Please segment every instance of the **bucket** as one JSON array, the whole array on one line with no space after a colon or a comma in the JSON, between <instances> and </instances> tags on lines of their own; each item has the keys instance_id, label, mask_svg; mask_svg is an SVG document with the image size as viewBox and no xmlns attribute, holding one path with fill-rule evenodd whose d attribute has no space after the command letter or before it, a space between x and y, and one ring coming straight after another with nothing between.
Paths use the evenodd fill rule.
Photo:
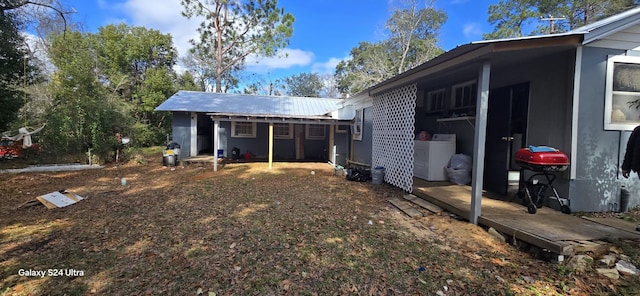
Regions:
<instances>
[{"instance_id":1,"label":"bucket","mask_svg":"<svg viewBox=\"0 0 640 296\"><path fill-rule=\"evenodd\" d=\"M163 156L163 165L168 166L175 166L176 162L176 158L175 155L167 155Z\"/></svg>"},{"instance_id":2,"label":"bucket","mask_svg":"<svg viewBox=\"0 0 640 296\"><path fill-rule=\"evenodd\" d=\"M630 197L630 192L626 188L625 186L621 186L620 205L619 212L627 212L628 208L629 201Z\"/></svg>"},{"instance_id":3,"label":"bucket","mask_svg":"<svg viewBox=\"0 0 640 296\"><path fill-rule=\"evenodd\" d=\"M372 184L378 185L383 184L384 180L385 169L380 167L375 167L371 172L372 180Z\"/></svg>"},{"instance_id":4,"label":"bucket","mask_svg":"<svg viewBox=\"0 0 640 296\"><path fill-rule=\"evenodd\" d=\"M217 157L220 158L224 158L224 150L222 149L218 149L217 152Z\"/></svg>"},{"instance_id":5,"label":"bucket","mask_svg":"<svg viewBox=\"0 0 640 296\"><path fill-rule=\"evenodd\" d=\"M339 176L340 176L344 175L343 171L343 167L338 165L334 167L334 175Z\"/></svg>"}]
</instances>

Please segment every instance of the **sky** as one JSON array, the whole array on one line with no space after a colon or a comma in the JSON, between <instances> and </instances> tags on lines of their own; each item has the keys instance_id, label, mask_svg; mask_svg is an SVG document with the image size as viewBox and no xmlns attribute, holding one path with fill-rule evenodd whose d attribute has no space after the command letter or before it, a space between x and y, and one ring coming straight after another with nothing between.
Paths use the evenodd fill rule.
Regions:
<instances>
[{"instance_id":1,"label":"sky","mask_svg":"<svg viewBox=\"0 0 640 296\"><path fill-rule=\"evenodd\" d=\"M362 41L375 42L384 39L384 24L400 0L278 0L278 6L295 17L294 30L289 46L283 50L287 58L270 58L248 61L247 71L262 75L272 79L305 72L333 73L338 62L349 57L350 50ZM186 53L190 47L189 39L198 39L197 29L199 22L195 20L189 20L181 15L182 7L179 0L60 0L63 4L75 10L73 20L83 24L83 29L88 32L97 32L97 28L110 24L125 23L131 25L152 28L171 35L180 56ZM441 31L439 45L447 51L457 46L482 39L482 34L492 31L492 27L487 21L489 5L497 3L499 0L436 0L435 6L445 11L448 19Z\"/></svg>"}]
</instances>

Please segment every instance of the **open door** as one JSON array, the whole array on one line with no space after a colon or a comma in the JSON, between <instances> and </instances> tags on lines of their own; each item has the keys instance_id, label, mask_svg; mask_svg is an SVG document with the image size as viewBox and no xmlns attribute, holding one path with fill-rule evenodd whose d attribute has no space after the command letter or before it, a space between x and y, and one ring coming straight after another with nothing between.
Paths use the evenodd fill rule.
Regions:
<instances>
[{"instance_id":1,"label":"open door","mask_svg":"<svg viewBox=\"0 0 640 296\"><path fill-rule=\"evenodd\" d=\"M488 105L486 142L485 147L485 157L484 188L489 191L501 194L506 196L508 189L508 174L511 166L512 150L516 148L522 147L526 137L527 114L529 95L529 82L496 89L490 90Z\"/></svg>"}]
</instances>

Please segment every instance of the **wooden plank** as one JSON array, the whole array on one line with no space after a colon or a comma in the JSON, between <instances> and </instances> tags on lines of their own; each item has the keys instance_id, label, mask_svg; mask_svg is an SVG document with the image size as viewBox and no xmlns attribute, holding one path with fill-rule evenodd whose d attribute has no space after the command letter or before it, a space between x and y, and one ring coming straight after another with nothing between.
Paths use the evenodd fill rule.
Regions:
<instances>
[{"instance_id":1,"label":"wooden plank","mask_svg":"<svg viewBox=\"0 0 640 296\"><path fill-rule=\"evenodd\" d=\"M442 208L416 196L412 194L408 194L410 195L404 195L403 198L410 201L415 204L416 204L425 209L437 214L442 212L443 210Z\"/></svg>"},{"instance_id":2,"label":"wooden plank","mask_svg":"<svg viewBox=\"0 0 640 296\"><path fill-rule=\"evenodd\" d=\"M482 206L482 214L477 223L492 227L500 231L514 236L518 239L560 255L573 255L575 245L581 250L591 249L597 251L608 243L602 243L598 241L609 241L613 239L631 239L640 240L640 232L634 230L636 225L625 224L622 228L613 224L627 221L616 221L616 219L608 219L604 221L590 220L564 214L559 211L547 207L539 208L536 214L529 214L526 207L516 203L489 198L487 193L483 193ZM413 191L414 195L461 217L468 218L471 206L471 188L467 186L461 186L444 183L428 182L414 177ZM588 242L580 244L579 241ZM569 240L574 242L569 244Z\"/></svg>"},{"instance_id":3,"label":"wooden plank","mask_svg":"<svg viewBox=\"0 0 640 296\"><path fill-rule=\"evenodd\" d=\"M620 219L613 219L609 218L607 219L603 218L589 217L582 216L581 218L589 221L612 227L631 233L639 238L640 238L640 231L636 231L635 229L638 225L638 224L627 221Z\"/></svg>"},{"instance_id":4,"label":"wooden plank","mask_svg":"<svg viewBox=\"0 0 640 296\"><path fill-rule=\"evenodd\" d=\"M411 206L408 202L402 201L401 200L397 198L392 198L394 199L389 199L388 201L399 209L406 214L412 218L421 217L423 216L422 213L417 210Z\"/></svg>"},{"instance_id":5,"label":"wooden plank","mask_svg":"<svg viewBox=\"0 0 640 296\"><path fill-rule=\"evenodd\" d=\"M59 208L56 205L43 198L39 196L39 197L35 198L39 201L47 208L50 209Z\"/></svg>"},{"instance_id":6,"label":"wooden plank","mask_svg":"<svg viewBox=\"0 0 640 296\"><path fill-rule=\"evenodd\" d=\"M538 247L549 250L553 253L563 255L571 255L575 252L572 245L564 241L552 241L528 232L522 231L497 222L480 215L478 223L485 226L492 227L497 230L515 238L521 240Z\"/></svg>"},{"instance_id":7,"label":"wooden plank","mask_svg":"<svg viewBox=\"0 0 640 296\"><path fill-rule=\"evenodd\" d=\"M417 197L418 199L418 197L412 194L406 194L402 197L405 199L411 201L415 200Z\"/></svg>"},{"instance_id":8,"label":"wooden plank","mask_svg":"<svg viewBox=\"0 0 640 296\"><path fill-rule=\"evenodd\" d=\"M414 189L413 194L418 196L419 198L428 199L431 203L444 209L445 210L455 214L466 219L468 219L470 211L470 205L462 205L457 199L453 198L448 199L448 202L446 202L430 194L434 194L435 195L439 193L428 193L423 190L419 189Z\"/></svg>"},{"instance_id":9,"label":"wooden plank","mask_svg":"<svg viewBox=\"0 0 640 296\"><path fill-rule=\"evenodd\" d=\"M19 206L17 207L20 208L24 208L33 206L42 204L39 200L35 199L27 201Z\"/></svg>"}]
</instances>

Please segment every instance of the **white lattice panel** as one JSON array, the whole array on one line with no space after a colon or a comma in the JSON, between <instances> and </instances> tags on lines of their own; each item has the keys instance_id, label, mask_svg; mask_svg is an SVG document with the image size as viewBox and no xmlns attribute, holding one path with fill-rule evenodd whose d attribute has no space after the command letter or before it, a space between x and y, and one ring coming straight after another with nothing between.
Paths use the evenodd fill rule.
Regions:
<instances>
[{"instance_id":1,"label":"white lattice panel","mask_svg":"<svg viewBox=\"0 0 640 296\"><path fill-rule=\"evenodd\" d=\"M413 176L413 161L416 96L417 86L414 84L373 96L373 140L372 161L373 167L382 166L386 169L385 181L403 189L408 192L412 192Z\"/></svg>"}]
</instances>

